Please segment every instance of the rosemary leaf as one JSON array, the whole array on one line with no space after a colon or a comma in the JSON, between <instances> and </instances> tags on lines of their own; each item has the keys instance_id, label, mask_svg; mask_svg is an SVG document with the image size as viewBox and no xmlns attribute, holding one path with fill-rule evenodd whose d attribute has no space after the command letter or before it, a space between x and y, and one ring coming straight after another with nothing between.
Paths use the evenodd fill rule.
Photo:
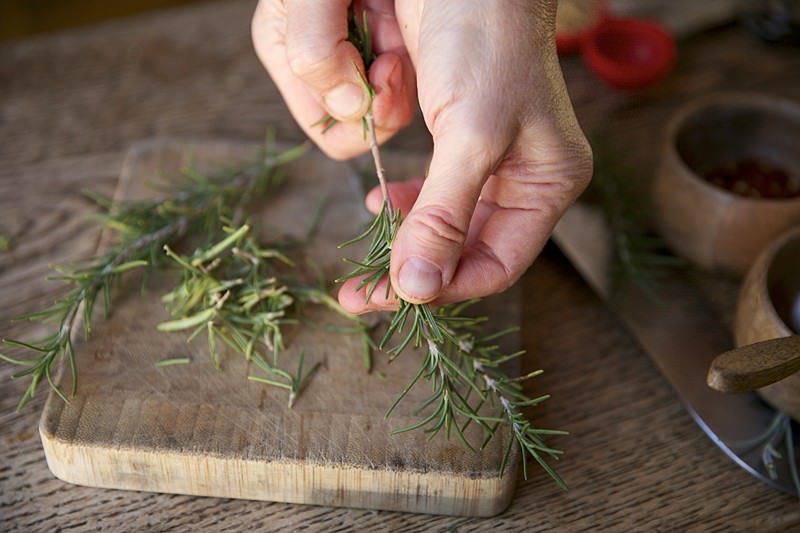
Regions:
<instances>
[{"instance_id":1,"label":"rosemary leaf","mask_svg":"<svg viewBox=\"0 0 800 533\"><path fill-rule=\"evenodd\" d=\"M191 359L188 357L179 357L175 358L164 359L159 361L158 360L155 364L156 367L163 367L179 365L185 365L191 363Z\"/></svg>"}]
</instances>

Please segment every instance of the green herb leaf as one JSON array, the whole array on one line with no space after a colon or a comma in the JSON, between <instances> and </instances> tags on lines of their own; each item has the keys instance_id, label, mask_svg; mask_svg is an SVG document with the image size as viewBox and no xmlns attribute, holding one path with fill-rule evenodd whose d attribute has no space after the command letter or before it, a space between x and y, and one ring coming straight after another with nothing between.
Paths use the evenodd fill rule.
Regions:
<instances>
[{"instance_id":1,"label":"green herb leaf","mask_svg":"<svg viewBox=\"0 0 800 533\"><path fill-rule=\"evenodd\" d=\"M156 367L165 367L179 365L185 365L191 363L191 359L188 357L179 357L175 358L164 359L159 361L158 360L155 364Z\"/></svg>"}]
</instances>

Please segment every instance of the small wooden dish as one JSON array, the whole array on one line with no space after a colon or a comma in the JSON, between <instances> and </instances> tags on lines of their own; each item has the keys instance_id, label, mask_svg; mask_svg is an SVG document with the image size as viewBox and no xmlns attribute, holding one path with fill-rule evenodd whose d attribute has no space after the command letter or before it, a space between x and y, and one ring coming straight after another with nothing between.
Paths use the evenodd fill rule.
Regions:
<instances>
[{"instance_id":1,"label":"small wooden dish","mask_svg":"<svg viewBox=\"0 0 800 533\"><path fill-rule=\"evenodd\" d=\"M652 188L655 221L661 234L675 251L700 267L708 270L744 275L763 247L793 226L800 225L800 197L770 199L745 197L712 184L702 176L722 164L728 164L749 158L769 162L797 179L800 175L800 105L795 102L765 95L747 94L717 94L693 102L680 109L668 123L662 144L660 162Z\"/></svg>"},{"instance_id":2,"label":"small wooden dish","mask_svg":"<svg viewBox=\"0 0 800 533\"><path fill-rule=\"evenodd\" d=\"M753 264L744 281L737 304L734 330L736 346L743 346L762 341L793 335L800 335L800 225L783 235L764 250ZM771 385L758 389L758 393L770 404L800 421L800 374L795 373Z\"/></svg>"}]
</instances>

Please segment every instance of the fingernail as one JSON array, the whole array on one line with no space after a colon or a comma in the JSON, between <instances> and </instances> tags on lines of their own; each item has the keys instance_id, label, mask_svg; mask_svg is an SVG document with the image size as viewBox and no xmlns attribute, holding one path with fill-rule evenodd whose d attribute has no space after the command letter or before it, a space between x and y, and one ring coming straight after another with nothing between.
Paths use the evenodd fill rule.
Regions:
<instances>
[{"instance_id":1,"label":"fingernail","mask_svg":"<svg viewBox=\"0 0 800 533\"><path fill-rule=\"evenodd\" d=\"M442 272L438 267L427 261L421 258L412 257L404 263L399 272L399 287L406 295L423 300L430 299L438 295L442 287Z\"/></svg>"},{"instance_id":2,"label":"fingernail","mask_svg":"<svg viewBox=\"0 0 800 533\"><path fill-rule=\"evenodd\" d=\"M343 118L350 118L361 110L366 96L364 89L361 87L352 83L343 83L328 92L324 97L325 104L331 113Z\"/></svg>"}]
</instances>

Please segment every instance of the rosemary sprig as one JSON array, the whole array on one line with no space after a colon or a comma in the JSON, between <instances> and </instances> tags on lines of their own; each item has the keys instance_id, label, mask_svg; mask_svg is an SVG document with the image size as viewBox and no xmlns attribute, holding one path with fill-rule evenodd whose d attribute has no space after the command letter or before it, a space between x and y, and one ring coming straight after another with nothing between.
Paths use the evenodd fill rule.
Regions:
<instances>
[{"instance_id":1,"label":"rosemary sprig","mask_svg":"<svg viewBox=\"0 0 800 533\"><path fill-rule=\"evenodd\" d=\"M110 311L112 286L123 272L148 265L153 266L162 260L161 248L166 244L175 242L191 231L214 228L220 217L232 217L249 199L249 192L264 190L277 184L280 180L282 167L305 151L305 146L299 146L277 154L269 141L263 153L257 160L239 169L207 176L188 168L184 173L190 183L186 188L161 198L116 205L109 200L96 195L91 195L106 212L97 217L106 229L114 235L116 241L99 256L78 265L56 267L60 275L53 278L67 283L73 287L60 299L46 309L20 317L25 320L54 321L57 325L53 333L41 339L29 341L4 338L0 344L30 352L32 357L23 359L0 353L0 359L24 368L11 376L15 379L29 377L30 383L16 407L19 411L33 398L40 383L44 380L66 402L67 396L56 383L54 378L55 364L65 359L72 375L71 394L75 393L78 383L74 347L77 326L82 322L85 339L90 336L93 323L93 312L99 296L103 297L105 313Z\"/></svg>"},{"instance_id":2,"label":"rosemary sprig","mask_svg":"<svg viewBox=\"0 0 800 533\"><path fill-rule=\"evenodd\" d=\"M618 294L628 282L638 287L653 301L660 302L659 283L669 272L686 265L684 261L670 253L662 238L649 229L642 207L641 196L631 189L630 170L620 163L621 159L611 147L606 134L602 132L593 136L594 164L594 177L587 192L597 194L607 223L611 231L612 267L609 274L611 294Z\"/></svg>"},{"instance_id":3,"label":"rosemary sprig","mask_svg":"<svg viewBox=\"0 0 800 533\"><path fill-rule=\"evenodd\" d=\"M798 470L797 458L795 452L794 436L791 417L783 413L777 411L768 428L761 434L743 441L730 443L732 448L741 453L748 453L760 446L761 450L761 461L770 478L774 480L778 479L778 474L774 459L781 459L785 460L797 496L800 496L800 474ZM782 443L786 457L778 451Z\"/></svg>"},{"instance_id":4,"label":"rosemary sprig","mask_svg":"<svg viewBox=\"0 0 800 533\"><path fill-rule=\"evenodd\" d=\"M557 460L562 452L545 444L544 437L548 435L565 435L563 431L536 428L522 411L543 401L549 396L527 397L520 383L540 374L536 372L515 379L503 373L502 364L523 355L524 351L503 355L493 341L512 330L508 330L485 336L480 335L481 326L487 319L483 317L469 317L461 314L472 302L450 304L433 311L427 304L414 304L398 298L399 308L393 315L378 348L388 348L389 357L396 358L409 345L425 348L425 356L417 374L399 395L386 414L387 418L421 378L431 382L433 392L418 405L414 412L421 418L411 425L395 430L395 434L422 428L432 439L443 430L448 439L453 430L466 448L474 450L465 433L466 428L473 423L481 427L485 436L480 448L485 447L503 422L510 427L510 434L500 467L500 475L504 474L513 445L517 443L521 453L524 476L527 480L527 458L534 458L562 488L566 489L566 484L547 462L546 457ZM361 235L339 246L345 246L370 238L370 244L365 258L360 261L345 259L354 269L337 281L360 278L357 290L366 289L366 301L370 299L382 279L388 279L392 244L401 224L401 214L393 208L382 163L370 101L363 123L383 198L382 207L367 229ZM360 18L351 13L349 39L361 53L366 67L374 60L365 11ZM376 94L368 81L359 71L360 78L371 99ZM324 116L319 123L326 129L332 126L332 118ZM390 292L390 283L386 282L386 298ZM485 413L493 406L494 414Z\"/></svg>"},{"instance_id":5,"label":"rosemary sprig","mask_svg":"<svg viewBox=\"0 0 800 533\"><path fill-rule=\"evenodd\" d=\"M522 456L524 477L528 475L526 460L531 458L537 461L563 489L567 486L546 460L557 459L562 452L547 445L543 439L549 435L565 435L563 431L537 428L524 413L525 409L545 401L549 396L530 397L523 391L521 383L542 373L538 371L514 379L504 372L502 365L523 355L523 351L503 355L495 340L515 330L509 329L485 336L480 333L486 317L468 317L464 312L474 301L445 305L435 310L426 304L415 304L399 299L399 309L395 311L379 344L393 358L397 357L409 346L426 349L419 371L401 392L386 413L387 418L421 379L431 382L433 391L413 410L419 421L393 431L399 433L420 429L426 431L431 439L442 431L449 438L453 431L466 448L475 451L475 445L468 440L465 429L475 423L483 429L484 438L479 448L485 447L503 423L509 427L510 433L500 468L500 475L504 473L514 442L518 445ZM365 288L368 301L381 280L388 277L392 243L401 223L399 211L391 215L385 203L366 231L342 246L370 238L370 244L364 259L360 261L346 260L355 267L338 281L359 278L358 290Z\"/></svg>"}]
</instances>

